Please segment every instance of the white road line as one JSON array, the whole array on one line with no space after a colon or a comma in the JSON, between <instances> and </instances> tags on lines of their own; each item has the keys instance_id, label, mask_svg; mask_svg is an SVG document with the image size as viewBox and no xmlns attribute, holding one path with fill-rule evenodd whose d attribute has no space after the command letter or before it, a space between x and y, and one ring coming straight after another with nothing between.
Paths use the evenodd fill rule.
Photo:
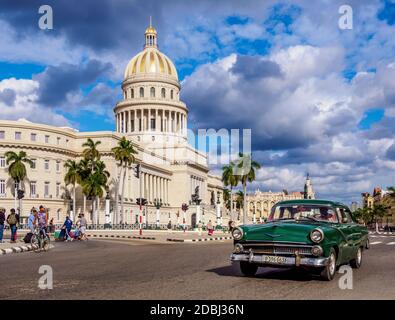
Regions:
<instances>
[{"instance_id":1,"label":"white road line","mask_svg":"<svg viewBox=\"0 0 395 320\"><path fill-rule=\"evenodd\" d=\"M390 242L385 245L395 245L395 242Z\"/></svg>"},{"instance_id":2,"label":"white road line","mask_svg":"<svg viewBox=\"0 0 395 320\"><path fill-rule=\"evenodd\" d=\"M382 241L374 241L376 242L371 242L370 245L373 245L382 243Z\"/></svg>"}]
</instances>

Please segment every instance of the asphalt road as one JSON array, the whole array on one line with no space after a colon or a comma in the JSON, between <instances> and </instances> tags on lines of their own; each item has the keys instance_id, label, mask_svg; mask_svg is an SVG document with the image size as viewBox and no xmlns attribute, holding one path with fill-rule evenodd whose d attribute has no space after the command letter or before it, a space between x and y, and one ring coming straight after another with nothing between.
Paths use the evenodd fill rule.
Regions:
<instances>
[{"instance_id":1,"label":"asphalt road","mask_svg":"<svg viewBox=\"0 0 395 320\"><path fill-rule=\"evenodd\" d=\"M31 252L0 257L0 299L265 299L395 299L395 237L371 237L372 248L364 252L363 267L353 272L353 289L341 290L338 285L340 274L331 282L326 282L306 273L288 269L260 268L256 277L252 278L243 277L240 273L237 265L232 265L227 258L232 249L231 241L211 243L174 243L168 244L137 240L91 240L87 242L57 243L55 248L46 253L35 253ZM38 289L38 280L42 275L38 273L40 265L50 265L53 270L54 288L50 290Z\"/></svg>"}]
</instances>

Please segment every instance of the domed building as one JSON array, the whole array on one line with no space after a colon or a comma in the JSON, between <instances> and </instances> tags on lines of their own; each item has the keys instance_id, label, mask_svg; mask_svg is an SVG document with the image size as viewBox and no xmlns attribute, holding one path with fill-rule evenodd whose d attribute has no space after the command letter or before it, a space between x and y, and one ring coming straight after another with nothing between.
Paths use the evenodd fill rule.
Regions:
<instances>
[{"instance_id":1,"label":"domed building","mask_svg":"<svg viewBox=\"0 0 395 320\"><path fill-rule=\"evenodd\" d=\"M77 187L77 199L76 208L71 208L71 187L64 184L64 164L68 159L77 160L81 158L83 149L82 144L89 138L101 142L98 148L110 174L110 191L106 199L99 199L99 225L108 222L133 224L139 220L139 208L135 201L139 198L145 198L147 202L144 213L144 219L147 224L156 224L157 217L155 199L163 202L160 211L160 224L164 226L170 222L174 225L183 223L182 203L190 204L186 219L187 225L194 225L200 220L207 223L209 220L216 221L217 216L222 215L222 223L226 224L229 217L223 207L223 186L220 177L209 174L206 154L195 149L187 143L187 129L188 107L180 99L181 88L176 69L172 61L158 49L157 31L150 25L145 32L145 48L130 60L126 67L122 84L123 98L114 108L116 131L80 132L70 128L61 128L47 125L35 124L25 120L15 121L0 120L0 195L1 207L8 209L15 207L13 182L8 174L4 156L7 151L25 151L35 164L33 168L27 168L27 178L21 183L26 195L23 201L22 215L26 217L31 206L37 207L42 204L50 209L50 216L57 223L62 223L67 214L85 213L89 221L93 223L92 201L83 196L81 188ZM119 177L119 167L111 151L123 136L132 141L137 152L136 163L127 168L125 176L124 211L114 215L115 206L116 185L124 177ZM191 202L192 196L198 190L202 205L198 206ZM141 172L138 179L134 173L137 163ZM110 202L110 217L108 217L108 202Z\"/></svg>"}]
</instances>

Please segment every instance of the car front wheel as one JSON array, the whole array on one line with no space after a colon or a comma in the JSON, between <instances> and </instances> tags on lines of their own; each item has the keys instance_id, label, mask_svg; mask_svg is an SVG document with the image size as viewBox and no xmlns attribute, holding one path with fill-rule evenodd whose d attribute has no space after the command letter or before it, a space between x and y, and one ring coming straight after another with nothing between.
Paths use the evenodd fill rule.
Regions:
<instances>
[{"instance_id":1,"label":"car front wheel","mask_svg":"<svg viewBox=\"0 0 395 320\"><path fill-rule=\"evenodd\" d=\"M253 276L256 274L258 267L256 264L254 264L244 261L240 261L240 269L243 275L246 276Z\"/></svg>"},{"instance_id":2,"label":"car front wheel","mask_svg":"<svg viewBox=\"0 0 395 320\"><path fill-rule=\"evenodd\" d=\"M356 269L360 268L360 267L362 263L362 247L359 247L356 254L355 258L352 260L350 262L351 267Z\"/></svg>"},{"instance_id":3,"label":"car front wheel","mask_svg":"<svg viewBox=\"0 0 395 320\"><path fill-rule=\"evenodd\" d=\"M329 258L327 266L322 270L321 275L322 279L329 281L333 279L335 275L336 271L336 253L334 249L332 248L331 248L329 256Z\"/></svg>"}]
</instances>

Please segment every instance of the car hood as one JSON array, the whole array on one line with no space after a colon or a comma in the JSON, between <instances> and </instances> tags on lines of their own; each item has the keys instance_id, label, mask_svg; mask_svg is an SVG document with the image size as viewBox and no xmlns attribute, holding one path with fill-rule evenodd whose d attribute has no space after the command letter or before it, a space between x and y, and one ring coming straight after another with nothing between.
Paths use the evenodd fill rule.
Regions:
<instances>
[{"instance_id":1,"label":"car hood","mask_svg":"<svg viewBox=\"0 0 395 320\"><path fill-rule=\"evenodd\" d=\"M243 240L248 241L257 241L290 242L300 242L312 244L309 235L312 230L319 227L323 230L327 228L326 226L322 226L322 223L310 222L302 221L283 221L279 222L271 222L266 224L248 225L241 226L244 232Z\"/></svg>"}]
</instances>

